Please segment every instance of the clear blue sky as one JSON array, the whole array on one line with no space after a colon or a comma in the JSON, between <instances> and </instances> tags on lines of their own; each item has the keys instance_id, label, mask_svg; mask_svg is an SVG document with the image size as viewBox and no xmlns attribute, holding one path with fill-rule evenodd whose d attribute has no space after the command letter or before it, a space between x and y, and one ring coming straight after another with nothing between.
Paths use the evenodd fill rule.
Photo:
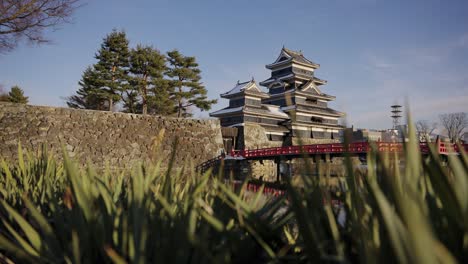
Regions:
<instances>
[{"instance_id":1,"label":"clear blue sky","mask_svg":"<svg viewBox=\"0 0 468 264\"><path fill-rule=\"evenodd\" d=\"M64 106L63 98L72 94L79 88L77 84L85 68L95 62L93 57L104 37L114 28L126 30L131 46L141 43L153 45L164 52L177 47L184 55L196 56L203 72L203 81L211 98L219 98L219 94L233 87L237 80L249 80L253 75L258 82L266 79L270 73L263 66L275 60L282 46L301 51L309 58L322 66L315 74L320 78L328 80L328 84L322 87L322 91L337 96L336 101L330 106L347 113L347 123L356 127L390 128L389 106L396 102L405 105L405 97L409 100L413 116L417 119L436 119L439 113L462 111L468 111L468 1L460 0L370 0L246 1L242 0L226 1L191 0L141 1L108 0L104 1L89 1L75 13L73 24L63 25L60 30L46 33L55 43L38 47L23 44L11 53L0 55L0 81L7 89L16 84L23 88L33 104L41 105ZM227 101L221 98L212 110L224 107ZM196 112L197 117L207 117L207 112Z\"/></svg>"}]
</instances>

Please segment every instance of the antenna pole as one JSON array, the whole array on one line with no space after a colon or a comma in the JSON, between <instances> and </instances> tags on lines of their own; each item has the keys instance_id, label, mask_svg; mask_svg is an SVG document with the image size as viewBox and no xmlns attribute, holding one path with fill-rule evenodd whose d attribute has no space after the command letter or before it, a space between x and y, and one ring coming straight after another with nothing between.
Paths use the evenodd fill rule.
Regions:
<instances>
[{"instance_id":1,"label":"antenna pole","mask_svg":"<svg viewBox=\"0 0 468 264\"><path fill-rule=\"evenodd\" d=\"M402 106L397 104L391 106L391 116L393 120L393 127L394 131L400 124L401 112L402 112L401 109Z\"/></svg>"}]
</instances>

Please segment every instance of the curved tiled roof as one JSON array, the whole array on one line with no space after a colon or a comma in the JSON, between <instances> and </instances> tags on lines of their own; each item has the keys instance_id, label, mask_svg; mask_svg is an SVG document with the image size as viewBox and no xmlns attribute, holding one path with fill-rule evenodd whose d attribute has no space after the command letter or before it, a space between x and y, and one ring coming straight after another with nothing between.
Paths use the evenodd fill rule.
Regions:
<instances>
[{"instance_id":1,"label":"curved tiled roof","mask_svg":"<svg viewBox=\"0 0 468 264\"><path fill-rule=\"evenodd\" d=\"M296 108L297 111L301 111L315 113L326 114L334 116L344 116L344 113L340 112L330 108L324 108L312 106L308 106L300 104L298 104Z\"/></svg>"},{"instance_id":2,"label":"curved tiled roof","mask_svg":"<svg viewBox=\"0 0 468 264\"><path fill-rule=\"evenodd\" d=\"M319 65L304 57L301 51L294 51L283 47L283 51L288 54L293 58L293 61L295 61L299 63L306 64L313 66L319 66Z\"/></svg>"},{"instance_id":3,"label":"curved tiled roof","mask_svg":"<svg viewBox=\"0 0 468 264\"><path fill-rule=\"evenodd\" d=\"M311 61L311 60L305 58L301 51L294 51L283 47L280 54L275 62L272 63L265 66L269 68L273 67L277 65L281 65L289 62L293 62L304 65L309 66L313 68L317 68L321 66L320 65ZM281 57L287 57L287 59L282 61Z\"/></svg>"},{"instance_id":4,"label":"curved tiled roof","mask_svg":"<svg viewBox=\"0 0 468 264\"><path fill-rule=\"evenodd\" d=\"M253 78L252 80L245 82L237 82L236 86L229 91L225 93L221 94L221 97L227 98L237 94L239 94L247 92L250 94L258 95L264 97L269 95L261 90L256 84L255 80Z\"/></svg>"}]
</instances>

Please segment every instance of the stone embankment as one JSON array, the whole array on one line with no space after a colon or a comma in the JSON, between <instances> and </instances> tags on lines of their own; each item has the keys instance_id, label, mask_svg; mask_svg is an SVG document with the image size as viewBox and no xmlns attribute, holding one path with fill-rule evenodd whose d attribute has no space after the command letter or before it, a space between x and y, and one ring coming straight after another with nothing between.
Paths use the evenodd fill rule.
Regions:
<instances>
[{"instance_id":1,"label":"stone embankment","mask_svg":"<svg viewBox=\"0 0 468 264\"><path fill-rule=\"evenodd\" d=\"M18 142L22 143L23 148L32 151L38 151L44 144L51 153L60 158L63 146L70 156L82 164L89 162L98 168L130 168L137 162L147 162L160 159L167 165L176 137L178 138L177 151L175 157L175 164L179 167L190 162L197 164L220 154L223 147L220 125L218 120L187 119L98 111L63 108L34 106L0 102L0 158L13 161L17 159ZM160 140L157 135L164 135Z\"/></svg>"}]
</instances>

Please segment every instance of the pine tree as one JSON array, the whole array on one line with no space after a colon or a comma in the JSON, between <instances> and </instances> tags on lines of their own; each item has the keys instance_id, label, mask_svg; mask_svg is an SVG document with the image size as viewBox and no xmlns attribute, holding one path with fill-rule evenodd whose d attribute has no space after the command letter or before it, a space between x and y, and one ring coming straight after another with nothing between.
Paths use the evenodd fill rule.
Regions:
<instances>
[{"instance_id":1,"label":"pine tree","mask_svg":"<svg viewBox=\"0 0 468 264\"><path fill-rule=\"evenodd\" d=\"M22 89L18 86L13 86L11 89L10 93L9 91L9 101L15 103L27 104L28 102L28 97L24 96L24 93Z\"/></svg>"},{"instance_id":2,"label":"pine tree","mask_svg":"<svg viewBox=\"0 0 468 264\"><path fill-rule=\"evenodd\" d=\"M179 117L188 117L192 115L189 111L189 107L193 106L206 111L211 109L211 105L216 103L218 100L208 100L206 95L207 91L201 82L200 70L196 61L195 57L189 57L183 56L178 50L174 50L167 53L169 68L166 74L170 78L169 82L172 89L171 97L174 101L176 105L177 115Z\"/></svg>"},{"instance_id":3,"label":"pine tree","mask_svg":"<svg viewBox=\"0 0 468 264\"><path fill-rule=\"evenodd\" d=\"M166 116L175 114L177 111L174 101L171 98L171 88L170 84L168 80L162 79L160 80L158 79L153 81L152 95L148 99L148 103L149 113L159 115L164 115Z\"/></svg>"},{"instance_id":4,"label":"pine tree","mask_svg":"<svg viewBox=\"0 0 468 264\"><path fill-rule=\"evenodd\" d=\"M84 109L103 110L109 110L107 99L103 96L99 85L98 76L96 72L93 67L88 67L83 74L81 79L78 84L81 88L76 92L76 95L71 96L67 98L67 105L72 108Z\"/></svg>"},{"instance_id":5,"label":"pine tree","mask_svg":"<svg viewBox=\"0 0 468 264\"><path fill-rule=\"evenodd\" d=\"M131 51L130 60L130 68L129 70L132 75L130 84L140 97L141 99L141 111L144 115L148 113L148 106L154 107L157 103L158 93L164 93L164 87L158 87L157 85L162 83L163 74L165 70L165 57L156 49L150 46L137 45L137 47ZM151 101L151 106L149 102L149 101Z\"/></svg>"},{"instance_id":6,"label":"pine tree","mask_svg":"<svg viewBox=\"0 0 468 264\"><path fill-rule=\"evenodd\" d=\"M125 32L113 30L111 33L104 38L101 48L95 56L98 61L94 66L95 69L98 76L98 83L100 87L102 96L108 100L108 110L113 112L114 104L120 101L125 90L128 89L128 78L129 56L128 42Z\"/></svg>"}]
</instances>

